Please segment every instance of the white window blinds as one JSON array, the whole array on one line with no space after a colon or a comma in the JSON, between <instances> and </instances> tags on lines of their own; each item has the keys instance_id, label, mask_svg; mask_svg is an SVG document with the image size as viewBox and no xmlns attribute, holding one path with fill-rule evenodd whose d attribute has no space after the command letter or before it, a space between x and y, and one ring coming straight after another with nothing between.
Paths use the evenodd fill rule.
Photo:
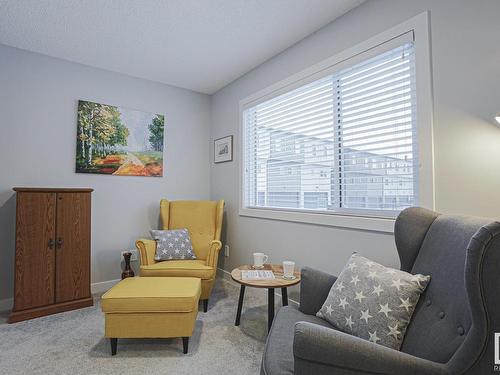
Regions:
<instances>
[{"instance_id":1,"label":"white window blinds","mask_svg":"<svg viewBox=\"0 0 500 375\"><path fill-rule=\"evenodd\" d=\"M418 203L418 171L416 125L415 71L413 41L406 40L383 46L342 63L343 68L278 96L247 107L243 112L243 205L247 207L352 212L381 212L397 211Z\"/></svg>"}]
</instances>

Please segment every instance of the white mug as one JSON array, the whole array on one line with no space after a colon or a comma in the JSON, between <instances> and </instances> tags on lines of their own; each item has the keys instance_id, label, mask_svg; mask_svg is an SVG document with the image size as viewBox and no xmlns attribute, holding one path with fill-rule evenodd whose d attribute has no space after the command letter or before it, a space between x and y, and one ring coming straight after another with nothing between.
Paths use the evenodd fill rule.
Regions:
<instances>
[{"instance_id":1,"label":"white mug","mask_svg":"<svg viewBox=\"0 0 500 375\"><path fill-rule=\"evenodd\" d=\"M266 254L262 253L253 253L254 263L254 267L258 268L262 268L265 262L266 263L268 259L268 257Z\"/></svg>"},{"instance_id":2,"label":"white mug","mask_svg":"<svg viewBox=\"0 0 500 375\"><path fill-rule=\"evenodd\" d=\"M283 261L283 277L286 278L290 279L294 277L294 274L295 262L291 261Z\"/></svg>"}]
</instances>

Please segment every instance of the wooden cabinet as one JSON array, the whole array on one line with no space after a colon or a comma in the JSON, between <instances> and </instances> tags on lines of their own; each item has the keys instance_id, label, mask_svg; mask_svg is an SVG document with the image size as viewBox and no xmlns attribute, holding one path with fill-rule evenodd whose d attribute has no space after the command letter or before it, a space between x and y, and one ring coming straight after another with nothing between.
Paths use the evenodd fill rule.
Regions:
<instances>
[{"instance_id":1,"label":"wooden cabinet","mask_svg":"<svg viewBox=\"0 0 500 375\"><path fill-rule=\"evenodd\" d=\"M14 307L9 319L10 323L32 318L94 305L90 290L90 249L91 215L91 189L14 188L17 194L14 300Z\"/></svg>"}]
</instances>

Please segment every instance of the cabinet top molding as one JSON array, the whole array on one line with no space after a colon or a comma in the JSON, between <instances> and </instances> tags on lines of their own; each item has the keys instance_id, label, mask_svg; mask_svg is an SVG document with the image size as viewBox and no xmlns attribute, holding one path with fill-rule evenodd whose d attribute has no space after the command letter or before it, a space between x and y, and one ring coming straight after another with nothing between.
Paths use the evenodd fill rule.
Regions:
<instances>
[{"instance_id":1,"label":"cabinet top molding","mask_svg":"<svg viewBox=\"0 0 500 375\"><path fill-rule=\"evenodd\" d=\"M13 190L17 192L59 192L63 193L65 192L69 193L74 192L92 192L95 190L91 188L52 188L30 187L14 187Z\"/></svg>"}]
</instances>

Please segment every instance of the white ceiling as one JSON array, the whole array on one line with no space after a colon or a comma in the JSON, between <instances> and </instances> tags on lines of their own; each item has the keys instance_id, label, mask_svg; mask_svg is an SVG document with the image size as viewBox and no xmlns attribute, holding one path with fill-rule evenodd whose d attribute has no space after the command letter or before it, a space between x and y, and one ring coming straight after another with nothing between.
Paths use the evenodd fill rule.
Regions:
<instances>
[{"instance_id":1,"label":"white ceiling","mask_svg":"<svg viewBox=\"0 0 500 375\"><path fill-rule=\"evenodd\" d=\"M218 90L260 64L365 1L363 0L0 0L0 43L88 65L210 94Z\"/></svg>"}]
</instances>

